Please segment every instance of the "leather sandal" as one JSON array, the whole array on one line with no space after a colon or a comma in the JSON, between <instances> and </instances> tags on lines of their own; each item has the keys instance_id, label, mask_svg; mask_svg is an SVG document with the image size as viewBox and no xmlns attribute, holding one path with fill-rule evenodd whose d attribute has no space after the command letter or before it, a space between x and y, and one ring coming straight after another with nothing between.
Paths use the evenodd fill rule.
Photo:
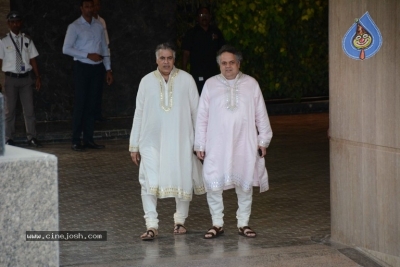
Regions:
<instances>
[{"instance_id":1,"label":"leather sandal","mask_svg":"<svg viewBox=\"0 0 400 267\"><path fill-rule=\"evenodd\" d=\"M212 226L214 227L210 228L204 236L204 239L211 239L216 238L223 234L224 232L223 228L221 227Z\"/></svg>"},{"instance_id":2,"label":"leather sandal","mask_svg":"<svg viewBox=\"0 0 400 267\"><path fill-rule=\"evenodd\" d=\"M139 237L144 241L149 241L153 240L157 237L158 233L157 229L151 228L149 229Z\"/></svg>"},{"instance_id":3,"label":"leather sandal","mask_svg":"<svg viewBox=\"0 0 400 267\"><path fill-rule=\"evenodd\" d=\"M174 228L174 234L177 235L181 235L186 234L187 230L185 226L181 224L176 224ZM181 229L182 227L183 231L181 231Z\"/></svg>"},{"instance_id":4,"label":"leather sandal","mask_svg":"<svg viewBox=\"0 0 400 267\"><path fill-rule=\"evenodd\" d=\"M254 238L256 237L256 233L248 226L246 226L238 228L239 231L238 234L249 238Z\"/></svg>"}]
</instances>

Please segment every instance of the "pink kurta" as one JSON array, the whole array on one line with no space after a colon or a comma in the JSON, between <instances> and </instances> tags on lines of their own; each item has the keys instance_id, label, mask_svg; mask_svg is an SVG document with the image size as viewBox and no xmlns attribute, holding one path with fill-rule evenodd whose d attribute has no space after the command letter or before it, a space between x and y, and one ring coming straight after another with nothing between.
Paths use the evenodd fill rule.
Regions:
<instances>
[{"instance_id":1,"label":"pink kurta","mask_svg":"<svg viewBox=\"0 0 400 267\"><path fill-rule=\"evenodd\" d=\"M268 147L272 137L272 132L264 100L257 81L253 78L240 72L234 80L227 81L221 74L208 79L205 84L201 95L197 117L195 135L195 151L205 151L205 156L203 168L203 177L207 191L225 190L239 186L246 192L250 191L253 186L260 186L260 193L269 189L268 176L265 166L265 159L258 156L258 146Z\"/></svg>"}]
</instances>

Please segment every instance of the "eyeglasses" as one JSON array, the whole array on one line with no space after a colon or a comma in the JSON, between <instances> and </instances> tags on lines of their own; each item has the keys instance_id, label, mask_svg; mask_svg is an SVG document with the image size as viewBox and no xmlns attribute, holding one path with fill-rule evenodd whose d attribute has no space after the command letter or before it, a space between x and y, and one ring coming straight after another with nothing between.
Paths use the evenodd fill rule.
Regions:
<instances>
[{"instance_id":1,"label":"eyeglasses","mask_svg":"<svg viewBox=\"0 0 400 267\"><path fill-rule=\"evenodd\" d=\"M199 14L199 17L203 18L201 17L208 18L210 17L210 14Z\"/></svg>"},{"instance_id":2,"label":"eyeglasses","mask_svg":"<svg viewBox=\"0 0 400 267\"><path fill-rule=\"evenodd\" d=\"M174 58L171 56L167 57L161 56L159 59L162 61L166 61L164 60L168 61L172 61Z\"/></svg>"},{"instance_id":3,"label":"eyeglasses","mask_svg":"<svg viewBox=\"0 0 400 267\"><path fill-rule=\"evenodd\" d=\"M228 62L224 61L219 64L226 67L227 66L229 66L230 67L238 63L236 61L232 61Z\"/></svg>"}]
</instances>

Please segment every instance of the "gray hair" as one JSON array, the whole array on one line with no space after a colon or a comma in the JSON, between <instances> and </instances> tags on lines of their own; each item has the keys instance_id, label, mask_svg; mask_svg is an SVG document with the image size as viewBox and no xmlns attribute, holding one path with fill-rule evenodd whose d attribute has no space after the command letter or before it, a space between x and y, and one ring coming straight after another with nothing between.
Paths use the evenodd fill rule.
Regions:
<instances>
[{"instance_id":1,"label":"gray hair","mask_svg":"<svg viewBox=\"0 0 400 267\"><path fill-rule=\"evenodd\" d=\"M217 56L216 59L218 64L220 64L220 58L221 54L227 52L233 54L238 62L240 63L243 59L242 53L234 47L230 45L225 45L221 47L221 49L217 52Z\"/></svg>"},{"instance_id":2,"label":"gray hair","mask_svg":"<svg viewBox=\"0 0 400 267\"><path fill-rule=\"evenodd\" d=\"M159 51L160 50L171 50L173 53L173 57L175 61L176 52L174 46L172 44L167 42L168 43L164 43L157 45L157 46L155 50L155 55L157 60L158 59Z\"/></svg>"}]
</instances>

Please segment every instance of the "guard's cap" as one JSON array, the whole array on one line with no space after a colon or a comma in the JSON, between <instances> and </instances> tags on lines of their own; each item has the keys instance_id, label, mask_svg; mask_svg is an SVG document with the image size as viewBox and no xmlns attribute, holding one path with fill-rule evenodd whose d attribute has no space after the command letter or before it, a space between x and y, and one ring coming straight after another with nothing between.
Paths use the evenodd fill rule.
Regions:
<instances>
[{"instance_id":1,"label":"guard's cap","mask_svg":"<svg viewBox=\"0 0 400 267\"><path fill-rule=\"evenodd\" d=\"M22 20L22 16L21 16L20 12L16 11L12 11L8 13L7 18L8 21L13 21Z\"/></svg>"}]
</instances>

